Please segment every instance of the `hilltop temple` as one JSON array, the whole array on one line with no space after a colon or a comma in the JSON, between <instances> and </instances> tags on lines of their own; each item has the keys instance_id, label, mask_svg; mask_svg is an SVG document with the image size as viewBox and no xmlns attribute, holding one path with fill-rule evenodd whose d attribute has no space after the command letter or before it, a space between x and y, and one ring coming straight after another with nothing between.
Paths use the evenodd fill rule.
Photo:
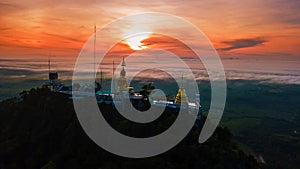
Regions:
<instances>
[{"instance_id":1,"label":"hilltop temple","mask_svg":"<svg viewBox=\"0 0 300 169\"><path fill-rule=\"evenodd\" d=\"M97 104L108 104L113 106L116 104L120 104L124 108L135 108L139 110L145 110L146 105L165 107L170 110L178 113L182 108L188 112L193 115L196 115L198 120L201 119L202 109L200 103L200 95L196 93L196 101L191 101L189 100L184 87L183 83L184 79L182 74L181 84L179 88L176 96L174 100L153 100L149 101L148 95L143 95L137 92L135 92L133 87L129 87L125 69L126 65L124 57L121 64L122 68L120 72L120 76L117 81L118 90L113 90L103 91L103 84L99 83L95 81L95 84L80 86L79 84L71 86L66 86L59 82L57 72L51 72L49 67L49 81L46 85L50 87L53 92L57 92L64 93L70 95L70 99L75 99L72 95L72 90L77 91L83 95L78 98L78 94L76 99L84 98L85 97L96 96ZM129 97L130 102L128 104L125 99ZM102 75L102 69L101 72L101 83L103 82Z\"/></svg>"}]
</instances>

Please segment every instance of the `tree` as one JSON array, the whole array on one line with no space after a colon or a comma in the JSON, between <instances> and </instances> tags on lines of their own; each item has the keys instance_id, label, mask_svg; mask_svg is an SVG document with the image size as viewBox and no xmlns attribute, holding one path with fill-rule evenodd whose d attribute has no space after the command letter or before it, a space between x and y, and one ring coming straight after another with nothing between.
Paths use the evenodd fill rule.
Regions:
<instances>
[{"instance_id":1,"label":"tree","mask_svg":"<svg viewBox=\"0 0 300 169\"><path fill-rule=\"evenodd\" d=\"M145 85L141 88L144 89L140 92L142 95L149 96L150 93L152 93L150 92L156 88L151 84L153 83L149 83Z\"/></svg>"}]
</instances>

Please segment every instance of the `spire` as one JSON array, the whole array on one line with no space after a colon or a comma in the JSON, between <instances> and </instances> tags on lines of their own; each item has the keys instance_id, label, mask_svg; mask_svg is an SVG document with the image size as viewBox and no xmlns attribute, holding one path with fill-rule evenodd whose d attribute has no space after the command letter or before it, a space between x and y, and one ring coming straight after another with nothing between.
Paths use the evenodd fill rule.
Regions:
<instances>
[{"instance_id":1,"label":"spire","mask_svg":"<svg viewBox=\"0 0 300 169\"><path fill-rule=\"evenodd\" d=\"M125 67L123 67L120 73L121 78L122 77L125 77L126 76L126 72L124 68Z\"/></svg>"},{"instance_id":2,"label":"spire","mask_svg":"<svg viewBox=\"0 0 300 169\"><path fill-rule=\"evenodd\" d=\"M121 66L124 66L122 67L126 66L125 61L123 56L123 60Z\"/></svg>"},{"instance_id":3,"label":"spire","mask_svg":"<svg viewBox=\"0 0 300 169\"><path fill-rule=\"evenodd\" d=\"M114 59L112 65L113 63L113 77L114 75Z\"/></svg>"},{"instance_id":4,"label":"spire","mask_svg":"<svg viewBox=\"0 0 300 169\"><path fill-rule=\"evenodd\" d=\"M121 65L122 67L122 71L121 69L120 75L121 77L125 77L126 76L126 72L124 67L126 66L125 61L123 56L123 60Z\"/></svg>"},{"instance_id":5,"label":"spire","mask_svg":"<svg viewBox=\"0 0 300 169\"><path fill-rule=\"evenodd\" d=\"M181 84L180 88L183 89L184 89L183 76L183 72L182 74L181 80Z\"/></svg>"},{"instance_id":6,"label":"spire","mask_svg":"<svg viewBox=\"0 0 300 169\"><path fill-rule=\"evenodd\" d=\"M126 67L125 61L123 56L123 60L121 64L122 68L121 73L120 71L120 76L118 80L118 84L119 92L122 92L128 90L128 86L126 76L125 65Z\"/></svg>"}]
</instances>

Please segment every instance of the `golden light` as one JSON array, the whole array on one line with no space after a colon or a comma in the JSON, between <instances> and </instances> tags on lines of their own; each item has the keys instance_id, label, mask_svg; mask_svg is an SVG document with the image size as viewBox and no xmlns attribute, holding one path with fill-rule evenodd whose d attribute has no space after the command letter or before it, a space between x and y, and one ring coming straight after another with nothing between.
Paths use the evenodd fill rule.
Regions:
<instances>
[{"instance_id":1,"label":"golden light","mask_svg":"<svg viewBox=\"0 0 300 169\"><path fill-rule=\"evenodd\" d=\"M127 38L126 37L125 43L133 50L142 50L148 48L148 46L146 46L146 45L142 43L142 41L148 38L151 33L145 32L147 33L137 34L133 35L135 36L131 36Z\"/></svg>"}]
</instances>

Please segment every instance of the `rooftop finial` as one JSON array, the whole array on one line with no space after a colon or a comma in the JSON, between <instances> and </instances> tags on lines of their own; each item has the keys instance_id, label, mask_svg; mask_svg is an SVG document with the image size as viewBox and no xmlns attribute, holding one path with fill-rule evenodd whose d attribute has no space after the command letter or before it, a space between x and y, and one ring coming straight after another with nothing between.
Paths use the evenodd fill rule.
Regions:
<instances>
[{"instance_id":1,"label":"rooftop finial","mask_svg":"<svg viewBox=\"0 0 300 169\"><path fill-rule=\"evenodd\" d=\"M123 60L121 66L126 66L124 58L124 57L123 55Z\"/></svg>"},{"instance_id":2,"label":"rooftop finial","mask_svg":"<svg viewBox=\"0 0 300 169\"><path fill-rule=\"evenodd\" d=\"M183 74L182 72L181 83L181 88L183 89L184 88L183 79Z\"/></svg>"},{"instance_id":3,"label":"rooftop finial","mask_svg":"<svg viewBox=\"0 0 300 169\"><path fill-rule=\"evenodd\" d=\"M126 66L124 58L124 57L123 55L123 60L121 65L122 67L122 69L120 73L120 76L125 77L126 76L126 72L124 68Z\"/></svg>"}]
</instances>

